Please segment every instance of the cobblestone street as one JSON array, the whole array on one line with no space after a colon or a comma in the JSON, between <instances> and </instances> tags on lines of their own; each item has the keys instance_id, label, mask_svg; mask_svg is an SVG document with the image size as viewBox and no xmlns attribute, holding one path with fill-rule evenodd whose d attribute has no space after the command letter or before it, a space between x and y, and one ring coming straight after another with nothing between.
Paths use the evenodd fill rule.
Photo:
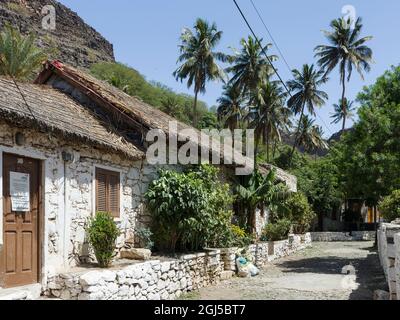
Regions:
<instances>
[{"instance_id":1,"label":"cobblestone street","mask_svg":"<svg viewBox=\"0 0 400 320\"><path fill-rule=\"evenodd\" d=\"M383 271L380 265L377 253L373 247L373 242L333 242L331 243L314 243L313 247L287 258L279 260L269 264L261 271L261 275L250 279L236 278L222 282L217 286L205 288L185 296L183 299L222 300L232 299L237 300L372 300L375 289L386 289L386 283ZM349 276L342 273L343 268L350 271ZM355 274L350 270L355 270Z\"/></svg>"}]
</instances>

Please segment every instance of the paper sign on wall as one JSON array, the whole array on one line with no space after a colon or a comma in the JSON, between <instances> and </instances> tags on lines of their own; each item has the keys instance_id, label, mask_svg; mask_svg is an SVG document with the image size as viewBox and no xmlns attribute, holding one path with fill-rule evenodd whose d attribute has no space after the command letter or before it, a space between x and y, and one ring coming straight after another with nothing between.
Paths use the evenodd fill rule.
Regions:
<instances>
[{"instance_id":1,"label":"paper sign on wall","mask_svg":"<svg viewBox=\"0 0 400 320\"><path fill-rule=\"evenodd\" d=\"M14 172L10 172L10 192L12 208L12 211L17 212L30 212L30 176L29 174Z\"/></svg>"}]
</instances>

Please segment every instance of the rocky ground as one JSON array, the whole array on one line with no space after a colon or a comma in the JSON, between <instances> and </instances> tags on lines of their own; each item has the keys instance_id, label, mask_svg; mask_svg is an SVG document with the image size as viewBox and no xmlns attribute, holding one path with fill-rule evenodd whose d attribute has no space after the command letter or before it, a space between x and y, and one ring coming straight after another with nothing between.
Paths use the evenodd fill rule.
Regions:
<instances>
[{"instance_id":1,"label":"rocky ground","mask_svg":"<svg viewBox=\"0 0 400 320\"><path fill-rule=\"evenodd\" d=\"M374 290L379 289L387 290L386 283L382 268L379 263L377 251L373 248L373 242L336 242L334 243L314 243L313 247L289 257L269 264L262 270L260 275L251 279L235 278L222 282L217 286L204 288L199 291L185 295L182 299L217 300L227 300L231 299L239 300L372 300ZM348 272L346 276L343 272Z\"/></svg>"}]
</instances>

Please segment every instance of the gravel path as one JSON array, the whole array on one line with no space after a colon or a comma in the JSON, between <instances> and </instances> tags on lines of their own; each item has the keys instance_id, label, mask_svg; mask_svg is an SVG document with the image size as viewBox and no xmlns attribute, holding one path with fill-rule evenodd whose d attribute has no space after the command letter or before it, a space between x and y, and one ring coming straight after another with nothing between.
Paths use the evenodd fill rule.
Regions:
<instances>
[{"instance_id":1,"label":"gravel path","mask_svg":"<svg viewBox=\"0 0 400 320\"><path fill-rule=\"evenodd\" d=\"M372 300L374 290L379 289L386 290L385 278L372 242L336 242L334 243L314 243L313 247L287 258L268 264L261 272L259 276L249 279L233 278L213 287L204 288L197 292L184 296L183 299L214 300L338 300ZM343 268L350 271L347 276L342 273Z\"/></svg>"}]
</instances>

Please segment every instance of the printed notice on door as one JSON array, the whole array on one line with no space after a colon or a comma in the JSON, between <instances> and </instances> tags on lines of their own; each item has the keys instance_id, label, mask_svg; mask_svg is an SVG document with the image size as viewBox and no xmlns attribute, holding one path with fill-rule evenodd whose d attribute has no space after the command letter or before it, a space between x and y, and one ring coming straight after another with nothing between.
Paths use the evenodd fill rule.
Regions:
<instances>
[{"instance_id":1,"label":"printed notice on door","mask_svg":"<svg viewBox=\"0 0 400 320\"><path fill-rule=\"evenodd\" d=\"M30 212L30 178L29 174L14 172L10 172L10 193L11 197L12 211L17 212Z\"/></svg>"}]
</instances>

